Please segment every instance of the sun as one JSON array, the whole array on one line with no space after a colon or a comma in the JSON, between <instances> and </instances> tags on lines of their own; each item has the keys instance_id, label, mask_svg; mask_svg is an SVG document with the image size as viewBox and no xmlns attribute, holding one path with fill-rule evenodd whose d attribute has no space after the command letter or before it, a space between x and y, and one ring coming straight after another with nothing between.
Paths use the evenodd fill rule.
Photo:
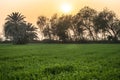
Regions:
<instances>
[{"instance_id":1,"label":"sun","mask_svg":"<svg viewBox=\"0 0 120 80\"><path fill-rule=\"evenodd\" d=\"M70 4L66 3L65 3L61 5L61 11L66 14L71 12L72 10L72 6Z\"/></svg>"}]
</instances>

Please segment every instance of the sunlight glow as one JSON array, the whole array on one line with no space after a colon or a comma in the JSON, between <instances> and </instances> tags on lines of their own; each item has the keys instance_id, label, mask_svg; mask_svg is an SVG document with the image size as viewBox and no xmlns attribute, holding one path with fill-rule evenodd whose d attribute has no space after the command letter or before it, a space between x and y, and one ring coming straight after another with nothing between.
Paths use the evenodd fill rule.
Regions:
<instances>
[{"instance_id":1,"label":"sunlight glow","mask_svg":"<svg viewBox=\"0 0 120 80\"><path fill-rule=\"evenodd\" d=\"M72 6L69 4L67 3L65 3L61 5L61 11L64 13L70 13L72 10Z\"/></svg>"}]
</instances>

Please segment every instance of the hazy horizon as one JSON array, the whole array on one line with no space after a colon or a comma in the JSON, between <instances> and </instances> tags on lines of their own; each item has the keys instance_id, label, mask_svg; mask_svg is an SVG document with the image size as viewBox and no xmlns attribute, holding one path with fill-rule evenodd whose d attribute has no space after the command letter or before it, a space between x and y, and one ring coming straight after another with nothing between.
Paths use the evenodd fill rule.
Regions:
<instances>
[{"instance_id":1,"label":"hazy horizon","mask_svg":"<svg viewBox=\"0 0 120 80\"><path fill-rule=\"evenodd\" d=\"M49 17L56 13L61 14L64 12L61 12L60 7L62 4L67 3L71 5L72 7L71 14L75 14L76 13L82 8L85 6L88 6L98 11L100 11L104 9L105 8L107 8L115 12L120 19L120 4L119 6L120 0L93 0L78 0L80 1L76 0L0 0L0 33L2 33L3 25L8 14L11 14L13 12L19 12L23 14L26 18L25 20L34 24L35 25L37 24L35 24L37 20L37 18L38 16L43 15Z\"/></svg>"}]
</instances>

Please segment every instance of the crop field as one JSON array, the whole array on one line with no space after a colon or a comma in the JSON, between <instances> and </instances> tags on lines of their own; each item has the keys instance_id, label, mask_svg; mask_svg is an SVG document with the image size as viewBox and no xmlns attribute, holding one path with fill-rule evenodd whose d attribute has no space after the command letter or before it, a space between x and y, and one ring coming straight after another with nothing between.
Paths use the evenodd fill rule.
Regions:
<instances>
[{"instance_id":1,"label":"crop field","mask_svg":"<svg viewBox=\"0 0 120 80\"><path fill-rule=\"evenodd\" d=\"M4 44L0 44L0 80L120 80L120 44L34 44L20 45Z\"/></svg>"}]
</instances>

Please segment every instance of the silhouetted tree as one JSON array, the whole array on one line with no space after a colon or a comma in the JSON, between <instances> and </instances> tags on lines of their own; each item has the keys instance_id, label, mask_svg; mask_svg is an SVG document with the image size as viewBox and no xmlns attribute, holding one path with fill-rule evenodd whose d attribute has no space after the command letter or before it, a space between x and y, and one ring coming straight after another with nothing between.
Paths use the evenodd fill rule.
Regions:
<instances>
[{"instance_id":1,"label":"silhouetted tree","mask_svg":"<svg viewBox=\"0 0 120 80\"><path fill-rule=\"evenodd\" d=\"M18 12L13 12L12 14L8 15L6 19L5 18L6 22L4 26L4 29L6 38L11 39L14 44L24 44L28 42L30 40L32 39L30 38L34 39L36 35L36 33L34 32L36 28L33 27L32 24L28 23L27 25L26 22L24 20L25 17L23 17L25 16ZM30 35L34 35L34 37L32 36Z\"/></svg>"},{"instance_id":2,"label":"silhouetted tree","mask_svg":"<svg viewBox=\"0 0 120 80\"><path fill-rule=\"evenodd\" d=\"M36 39L38 39L37 32L36 34L37 28L33 25L31 24L33 23L26 23L24 27L24 31L25 29L24 33L25 31L24 35L25 33L28 41L32 41Z\"/></svg>"},{"instance_id":3,"label":"silhouetted tree","mask_svg":"<svg viewBox=\"0 0 120 80\"><path fill-rule=\"evenodd\" d=\"M58 40L57 31L56 29L58 21L58 16L59 15L55 14L51 17L50 21L51 31L52 39L54 40Z\"/></svg>"},{"instance_id":4,"label":"silhouetted tree","mask_svg":"<svg viewBox=\"0 0 120 80\"><path fill-rule=\"evenodd\" d=\"M96 26L99 31L102 31L102 34L105 34L103 35L107 37L107 35L112 37L114 41L115 40L116 41L118 37L118 35L120 31L120 20L117 19L115 13L112 11L107 10L109 9L105 9L99 13L95 18L94 22Z\"/></svg>"},{"instance_id":5,"label":"silhouetted tree","mask_svg":"<svg viewBox=\"0 0 120 80\"><path fill-rule=\"evenodd\" d=\"M55 28L57 36L59 37L59 40L63 41L63 42L67 40L68 40L69 35L68 34L68 30L71 25L71 24L70 20L71 22L70 18L72 18L68 15L69 16L62 15L64 16L59 17L58 21Z\"/></svg>"},{"instance_id":6,"label":"silhouetted tree","mask_svg":"<svg viewBox=\"0 0 120 80\"><path fill-rule=\"evenodd\" d=\"M74 33L74 37L75 41L85 40L84 39L84 35L85 35L84 31L86 30L84 26L83 27L83 22L81 17L77 15L75 15L74 17L73 15L72 22L72 27L71 27Z\"/></svg>"},{"instance_id":7,"label":"silhouetted tree","mask_svg":"<svg viewBox=\"0 0 120 80\"><path fill-rule=\"evenodd\" d=\"M50 26L50 22L48 18L44 16L39 16L38 19L37 24L41 32L41 35L43 32L43 37L45 38L46 37L50 39L51 39Z\"/></svg>"},{"instance_id":8,"label":"silhouetted tree","mask_svg":"<svg viewBox=\"0 0 120 80\"><path fill-rule=\"evenodd\" d=\"M97 12L97 11L86 6L87 7L82 8L77 14L77 17L80 19L78 21L80 22L77 22L77 25L82 27L79 27L81 32L82 28L84 31L86 28L87 33L89 33L89 36L93 39L91 40L95 40L94 34L95 36L94 27L95 27L93 23L93 20Z\"/></svg>"},{"instance_id":9,"label":"silhouetted tree","mask_svg":"<svg viewBox=\"0 0 120 80\"><path fill-rule=\"evenodd\" d=\"M112 30L114 35L113 40L116 40L114 41L118 40L120 32L120 20L119 19L115 19L112 25L111 31Z\"/></svg>"},{"instance_id":10,"label":"silhouetted tree","mask_svg":"<svg viewBox=\"0 0 120 80\"><path fill-rule=\"evenodd\" d=\"M54 40L59 40L64 42L70 40L75 41L79 41L94 40L92 41L99 40L112 40L117 41L120 36L120 20L116 17L115 13L106 9L98 13L97 11L87 6L83 7L78 13L72 16L73 15L65 15L59 16L56 14L54 15L50 18L49 19L44 16L39 16L38 18L37 25L38 25L41 32L44 36L45 39Z\"/></svg>"}]
</instances>

